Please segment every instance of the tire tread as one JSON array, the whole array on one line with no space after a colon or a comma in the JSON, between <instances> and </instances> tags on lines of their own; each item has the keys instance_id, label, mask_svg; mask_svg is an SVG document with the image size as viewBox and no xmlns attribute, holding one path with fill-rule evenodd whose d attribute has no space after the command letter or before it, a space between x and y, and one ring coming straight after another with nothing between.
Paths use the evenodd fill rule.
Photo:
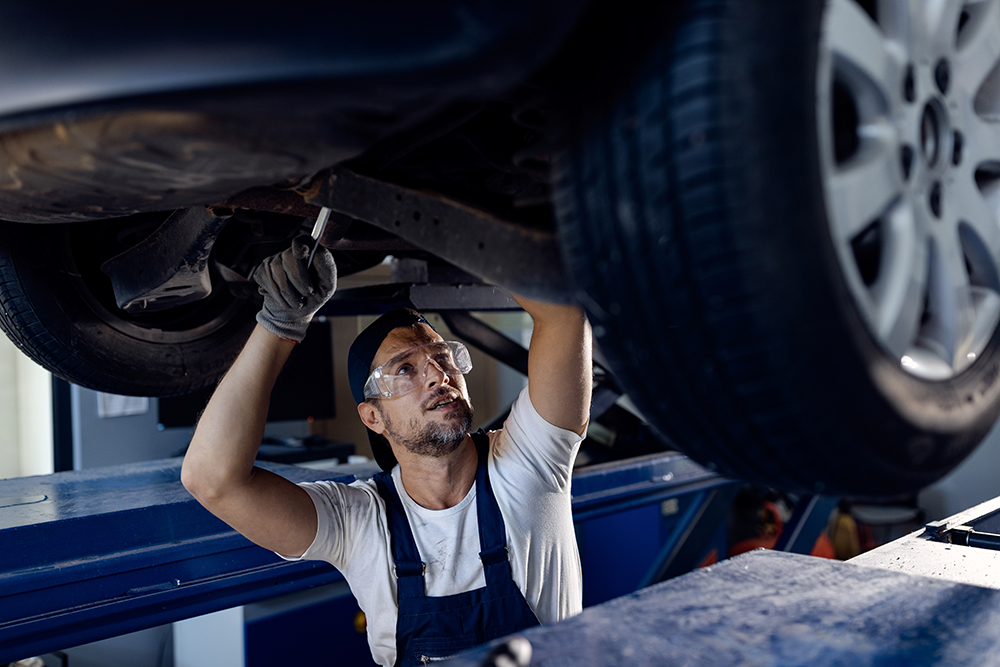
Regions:
<instances>
[{"instance_id":1,"label":"tire tread","mask_svg":"<svg viewBox=\"0 0 1000 667\"><path fill-rule=\"evenodd\" d=\"M802 473L773 444L796 438L796 412L766 359L773 346L754 324L762 315L758 300L743 287L737 277L754 268L730 244L729 216L737 205L724 192L717 91L723 82L714 67L723 44L719 36L725 2L707 1L689 3L676 42L647 65L634 94L616 108L605 137L593 132L557 162L557 201L568 263L595 327L595 335L639 407L670 427L669 435L700 463L801 489ZM731 448L736 441L757 452L760 458L732 456ZM618 315L625 306L634 309L627 326ZM624 275L610 283L615 266ZM649 362L657 367L651 378Z\"/></svg>"}]
</instances>

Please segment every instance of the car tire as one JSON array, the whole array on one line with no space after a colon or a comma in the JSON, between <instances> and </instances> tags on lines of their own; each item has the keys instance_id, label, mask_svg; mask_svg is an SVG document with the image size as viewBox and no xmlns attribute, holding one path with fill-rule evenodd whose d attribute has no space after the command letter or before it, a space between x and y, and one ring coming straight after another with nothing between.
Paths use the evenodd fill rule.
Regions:
<instances>
[{"instance_id":1,"label":"car tire","mask_svg":"<svg viewBox=\"0 0 1000 667\"><path fill-rule=\"evenodd\" d=\"M56 376L91 389L124 395L163 396L189 393L215 384L232 363L253 328L260 300L254 289L234 294L223 284L205 300L154 316L133 317L115 308L110 283L100 272L97 245L102 243L98 223L51 225L0 223L0 327L24 353Z\"/></svg>"},{"instance_id":2,"label":"car tire","mask_svg":"<svg viewBox=\"0 0 1000 667\"><path fill-rule=\"evenodd\" d=\"M693 0L683 7L633 72L620 72L617 81L628 81L627 90L587 113L569 113L567 148L557 157L555 200L565 258L601 348L629 396L668 443L723 474L797 492L865 496L907 495L937 480L964 459L987 433L1000 411L1000 338L991 313L976 332L975 349L942 373L919 373L904 365L908 350L934 343L927 320L942 317L941 299L933 295L934 271L962 269L957 283L990 300L997 296L996 261L970 248L993 245L948 237L968 231L947 214L922 231L896 238L886 213L866 227L881 234L865 256L861 235L837 236L842 216L832 203L831 169L851 170L867 137L861 127L869 100L844 98L843 79L857 74L852 54L839 52L844 11L874 35L889 29L852 0ZM915 174L902 179L891 165L896 199L919 223L926 215L933 168L906 120L927 101L947 108L961 91L934 92L933 72L917 71L917 101L906 100L895 125L895 95L908 96L905 68L873 83L876 93L887 96L888 151L916 144ZM869 301L882 272L894 267L892 239L907 241L914 258L909 295L918 294L907 341L892 340L872 320ZM972 179L976 164L939 168L944 184ZM965 252L945 261L926 259L936 242ZM983 20L984 29L1000 30L980 16L955 15L953 21ZM974 90L954 107L975 107ZM956 87L964 73L952 70Z\"/></svg>"}]
</instances>

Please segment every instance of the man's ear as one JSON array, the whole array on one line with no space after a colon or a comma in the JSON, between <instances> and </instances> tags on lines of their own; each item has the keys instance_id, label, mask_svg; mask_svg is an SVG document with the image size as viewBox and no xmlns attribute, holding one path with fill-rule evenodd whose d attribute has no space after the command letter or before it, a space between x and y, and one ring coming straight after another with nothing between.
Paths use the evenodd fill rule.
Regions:
<instances>
[{"instance_id":1,"label":"man's ear","mask_svg":"<svg viewBox=\"0 0 1000 667\"><path fill-rule=\"evenodd\" d=\"M383 433L386 428L376 407L367 401L358 405L358 412L361 419L367 428L379 434Z\"/></svg>"}]
</instances>

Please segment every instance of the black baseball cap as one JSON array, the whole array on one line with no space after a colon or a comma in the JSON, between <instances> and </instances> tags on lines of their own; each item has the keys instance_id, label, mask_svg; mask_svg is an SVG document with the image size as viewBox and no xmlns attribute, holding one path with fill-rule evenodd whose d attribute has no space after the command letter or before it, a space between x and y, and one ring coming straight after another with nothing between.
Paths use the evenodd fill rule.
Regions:
<instances>
[{"instance_id":1,"label":"black baseball cap","mask_svg":"<svg viewBox=\"0 0 1000 667\"><path fill-rule=\"evenodd\" d=\"M371 366L381 344L392 330L421 323L431 326L425 318L414 310L407 308L400 308L385 313L360 333L352 344L348 356L348 369L351 392L357 404L365 403L364 388L371 371ZM367 429L369 441L375 460L384 471L391 471L397 461L387 440L381 435Z\"/></svg>"}]
</instances>

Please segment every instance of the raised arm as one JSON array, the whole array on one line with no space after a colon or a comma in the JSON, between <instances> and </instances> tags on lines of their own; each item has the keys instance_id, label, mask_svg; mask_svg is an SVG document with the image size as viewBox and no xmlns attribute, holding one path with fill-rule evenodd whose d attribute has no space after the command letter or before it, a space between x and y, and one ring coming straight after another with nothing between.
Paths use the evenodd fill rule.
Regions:
<instances>
[{"instance_id":1,"label":"raised arm","mask_svg":"<svg viewBox=\"0 0 1000 667\"><path fill-rule=\"evenodd\" d=\"M311 272L306 272L303 251L308 254L306 242L296 238L291 249L266 260L255 275L265 297L265 306L258 318L258 324L241 353L214 393L199 422L183 463L181 479L188 491L211 512L258 545L290 557L300 556L310 545L316 535L317 519L312 501L304 490L286 479L253 465L263 435L271 392L278 375L297 341L302 339L313 314L334 293L337 271L326 249L317 253Z\"/></svg>"},{"instance_id":2,"label":"raised arm","mask_svg":"<svg viewBox=\"0 0 1000 667\"><path fill-rule=\"evenodd\" d=\"M535 321L529 349L528 372L528 389L532 405L542 418L554 425L583 435L588 422L592 390L592 343L590 326L582 310L576 307L543 303L515 295L515 299Z\"/></svg>"}]
</instances>

